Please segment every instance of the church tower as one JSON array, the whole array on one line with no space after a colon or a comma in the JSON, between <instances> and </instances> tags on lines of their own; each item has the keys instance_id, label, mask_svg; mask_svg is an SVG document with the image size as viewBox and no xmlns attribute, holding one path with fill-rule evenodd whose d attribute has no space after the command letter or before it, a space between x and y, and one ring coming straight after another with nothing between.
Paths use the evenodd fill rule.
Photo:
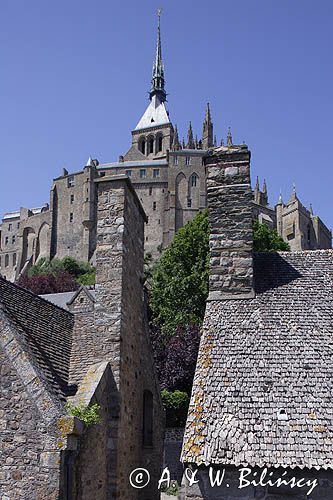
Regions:
<instances>
[{"instance_id":1,"label":"church tower","mask_svg":"<svg viewBox=\"0 0 333 500\"><path fill-rule=\"evenodd\" d=\"M151 86L149 94L149 103L144 113L132 133L132 147L125 156L124 160L160 159L166 157L166 151L170 149L172 143L174 130L169 118L169 114L165 106L167 94L165 88L164 64L162 58L161 36L160 21L161 9L158 9L158 19L157 38L155 58L153 64Z\"/></svg>"}]
</instances>

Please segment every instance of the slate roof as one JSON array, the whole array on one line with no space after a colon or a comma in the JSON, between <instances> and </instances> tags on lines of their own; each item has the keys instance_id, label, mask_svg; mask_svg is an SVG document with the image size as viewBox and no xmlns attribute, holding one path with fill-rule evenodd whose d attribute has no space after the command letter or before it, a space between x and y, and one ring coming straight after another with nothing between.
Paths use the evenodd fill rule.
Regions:
<instances>
[{"instance_id":1,"label":"slate roof","mask_svg":"<svg viewBox=\"0 0 333 500\"><path fill-rule=\"evenodd\" d=\"M29 350L37 366L44 374L49 384L51 392L61 399L72 393L71 389L68 385L68 381L73 323L73 315L69 312L62 309L32 293L0 277L0 303L5 314L21 336L20 340Z\"/></svg>"},{"instance_id":2,"label":"slate roof","mask_svg":"<svg viewBox=\"0 0 333 500\"><path fill-rule=\"evenodd\" d=\"M256 295L254 299L211 301L207 305L198 359L183 446L182 462L204 464L265 466L333 468L333 254L332 249L304 252L254 255L254 267Z\"/></svg>"},{"instance_id":3,"label":"slate roof","mask_svg":"<svg viewBox=\"0 0 333 500\"><path fill-rule=\"evenodd\" d=\"M160 101L157 95L154 95L152 98L145 111L135 128L135 130L139 130L147 128L154 127L170 123L170 119L166 110L164 102Z\"/></svg>"}]
</instances>

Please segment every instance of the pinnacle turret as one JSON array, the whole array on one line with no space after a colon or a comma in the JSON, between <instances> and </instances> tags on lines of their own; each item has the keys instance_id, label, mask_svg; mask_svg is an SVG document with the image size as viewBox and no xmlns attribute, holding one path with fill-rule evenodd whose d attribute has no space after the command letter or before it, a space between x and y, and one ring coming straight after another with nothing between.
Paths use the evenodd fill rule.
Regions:
<instances>
[{"instance_id":1,"label":"pinnacle turret","mask_svg":"<svg viewBox=\"0 0 333 500\"><path fill-rule=\"evenodd\" d=\"M189 124L187 140L187 146L186 144L187 149L195 149L195 145L194 140L192 126L190 121Z\"/></svg>"},{"instance_id":2,"label":"pinnacle turret","mask_svg":"<svg viewBox=\"0 0 333 500\"><path fill-rule=\"evenodd\" d=\"M175 125L173 139L172 146L172 150L176 151L181 149L181 145L179 140L178 133L177 125Z\"/></svg>"},{"instance_id":3,"label":"pinnacle turret","mask_svg":"<svg viewBox=\"0 0 333 500\"><path fill-rule=\"evenodd\" d=\"M203 126L203 133L202 140L203 148L206 149L213 147L213 124L211 118L210 108L209 103L207 103L206 112L204 121Z\"/></svg>"},{"instance_id":4,"label":"pinnacle turret","mask_svg":"<svg viewBox=\"0 0 333 500\"><path fill-rule=\"evenodd\" d=\"M229 126L228 130L227 139L227 146L230 147L233 145L232 138L231 128Z\"/></svg>"}]
</instances>

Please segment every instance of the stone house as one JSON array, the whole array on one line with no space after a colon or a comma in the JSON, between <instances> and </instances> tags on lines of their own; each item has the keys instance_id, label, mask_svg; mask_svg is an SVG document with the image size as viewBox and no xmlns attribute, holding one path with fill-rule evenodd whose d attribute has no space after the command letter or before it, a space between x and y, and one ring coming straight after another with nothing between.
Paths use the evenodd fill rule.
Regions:
<instances>
[{"instance_id":1,"label":"stone house","mask_svg":"<svg viewBox=\"0 0 333 500\"><path fill-rule=\"evenodd\" d=\"M0 490L2 499L50 500L55 499L105 500L115 498L126 500L159 499L157 485L162 459L164 417L148 334L143 287L143 259L145 214L129 179L124 176L116 176L96 179L97 203L96 287L93 294L83 286L72 296L66 310L0 277ZM100 407L100 423L87 428L78 417L68 415L65 402L83 406L97 403ZM143 490L137 490L130 485L129 475L136 467L144 467L150 471L151 481Z\"/></svg>"},{"instance_id":2,"label":"stone house","mask_svg":"<svg viewBox=\"0 0 333 500\"><path fill-rule=\"evenodd\" d=\"M69 172L64 168L61 175L53 179L49 203L43 207L32 209L23 208L18 211L5 214L0 225L0 274L13 281L40 258L62 258L69 255L83 261L95 261L97 207L95 177L113 174L126 174L131 180L148 218L145 227L144 248L157 257L161 249L166 248L172 240L176 231L196 215L198 211L206 207L206 174L203 159L206 154L216 143L210 108L207 104L201 135L197 139L190 123L188 128L186 141L179 138L177 126L172 123L166 105L165 75L162 53L160 27L158 23L157 45L147 108L132 131L132 144L127 152L119 156L119 160L100 164L97 159L89 159L81 170ZM331 233L321 220L299 202L292 199L285 205L281 199L275 207L269 205L266 181L261 191L258 181L254 188L253 217L277 230L291 246L292 250L331 248ZM228 147L234 146L230 128L225 142Z\"/></svg>"},{"instance_id":3,"label":"stone house","mask_svg":"<svg viewBox=\"0 0 333 500\"><path fill-rule=\"evenodd\" d=\"M198 482L190 487L188 481L184 479L182 498L187 500L240 499L333 499L333 408L332 404L333 370L332 352L333 342L333 250L325 250L252 254L252 220L250 172L250 153L244 145L234 149L218 148L206 160L208 172L207 192L210 224L210 287L182 451L183 464L197 471ZM217 472L226 474L221 484L212 486L211 479L216 479ZM259 480L266 468L266 478ZM286 482L276 483L280 477Z\"/></svg>"}]
</instances>

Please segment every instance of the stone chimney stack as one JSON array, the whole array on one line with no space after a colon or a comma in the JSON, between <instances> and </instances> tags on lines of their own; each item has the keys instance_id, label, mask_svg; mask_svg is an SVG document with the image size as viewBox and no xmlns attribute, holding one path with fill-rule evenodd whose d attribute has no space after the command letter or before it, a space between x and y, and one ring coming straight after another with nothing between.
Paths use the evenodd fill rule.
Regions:
<instances>
[{"instance_id":1,"label":"stone chimney stack","mask_svg":"<svg viewBox=\"0 0 333 500\"><path fill-rule=\"evenodd\" d=\"M221 147L212 151L211 155L206 157L205 162L207 170L207 200L209 213L210 231L210 255L209 300L241 299L254 297L253 278L253 254L252 209L253 193L251 189L250 172L250 152L246 145L228 147Z\"/></svg>"}]
</instances>

